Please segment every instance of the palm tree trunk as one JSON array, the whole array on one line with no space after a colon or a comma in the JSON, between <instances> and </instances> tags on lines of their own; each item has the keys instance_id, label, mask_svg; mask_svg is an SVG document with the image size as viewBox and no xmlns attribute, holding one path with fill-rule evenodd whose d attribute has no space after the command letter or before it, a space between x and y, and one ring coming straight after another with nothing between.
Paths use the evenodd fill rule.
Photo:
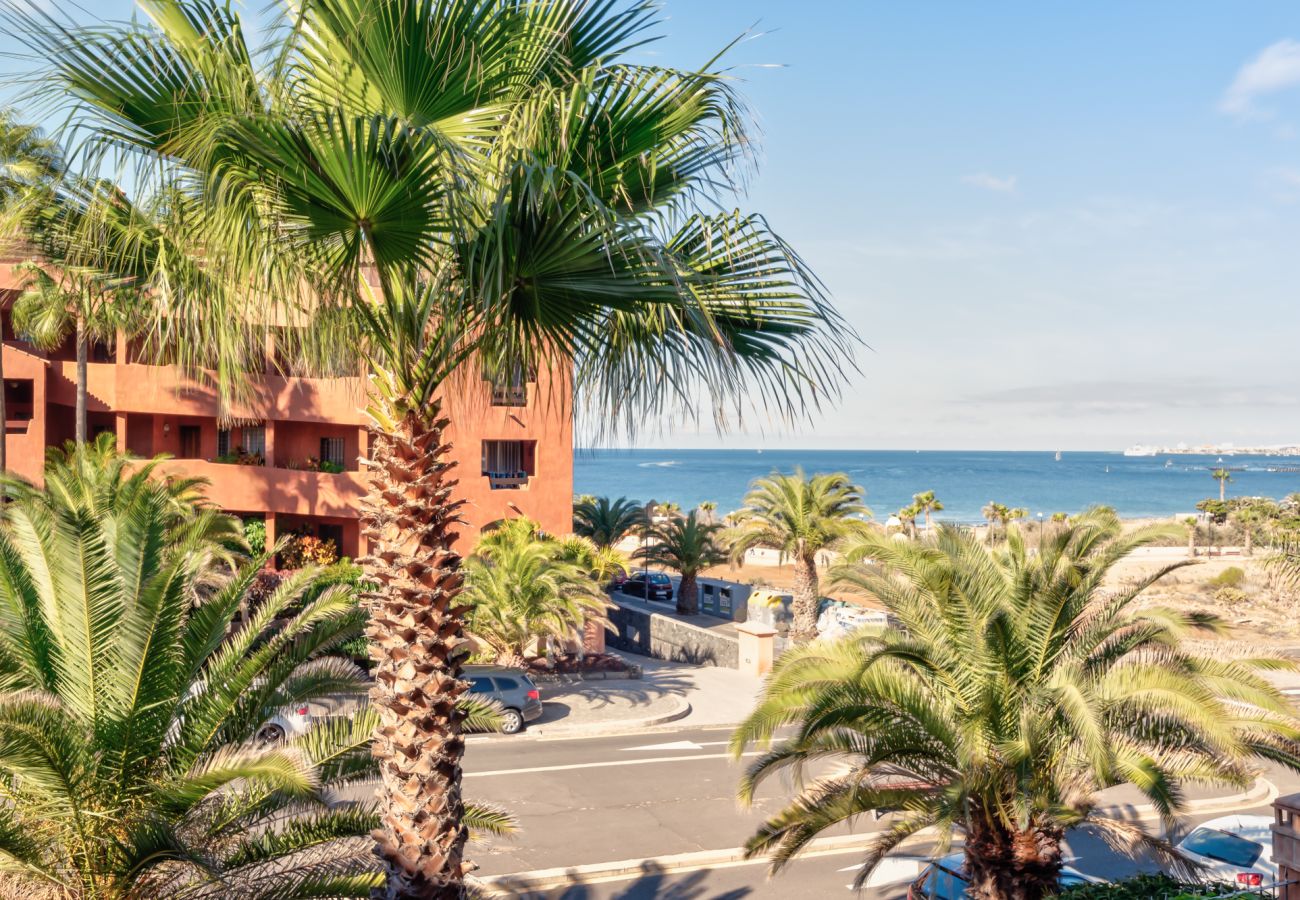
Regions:
<instances>
[{"instance_id":1,"label":"palm tree trunk","mask_svg":"<svg viewBox=\"0 0 1300 900\"><path fill-rule=\"evenodd\" d=\"M694 615L699 612L698 598L697 575L693 573L682 573L678 588L676 610L679 614Z\"/></svg>"},{"instance_id":2,"label":"palm tree trunk","mask_svg":"<svg viewBox=\"0 0 1300 900\"><path fill-rule=\"evenodd\" d=\"M1253 556L1253 535L1250 523L1243 523L1244 535L1244 555L1249 556Z\"/></svg>"},{"instance_id":3,"label":"palm tree trunk","mask_svg":"<svg viewBox=\"0 0 1300 900\"><path fill-rule=\"evenodd\" d=\"M87 439L87 391L88 369L87 363L88 345L84 317L78 315L76 322L76 371L77 383L76 387L75 428L75 439L77 444L85 444Z\"/></svg>"},{"instance_id":4,"label":"palm tree trunk","mask_svg":"<svg viewBox=\"0 0 1300 900\"><path fill-rule=\"evenodd\" d=\"M1061 834L1055 831L1030 830L1019 832L1005 832L1000 829L982 828L967 836L965 866L969 879L967 896L981 900L1040 900L1057 894L1059 873L1062 865Z\"/></svg>"},{"instance_id":5,"label":"palm tree trunk","mask_svg":"<svg viewBox=\"0 0 1300 900\"><path fill-rule=\"evenodd\" d=\"M1196 530L1194 527L1188 529L1188 557L1193 559L1196 555Z\"/></svg>"},{"instance_id":6,"label":"palm tree trunk","mask_svg":"<svg viewBox=\"0 0 1300 900\"><path fill-rule=\"evenodd\" d=\"M805 643L818 637L816 625L819 601L819 584L814 553L806 553L795 559L795 572L792 607L793 619L790 635L791 639L797 643Z\"/></svg>"},{"instance_id":7,"label":"palm tree trunk","mask_svg":"<svg viewBox=\"0 0 1300 900\"><path fill-rule=\"evenodd\" d=\"M373 752L380 765L380 828L373 833L388 870L387 885L372 895L387 900L459 900L466 896L464 877L474 868L463 856L468 831L463 824L461 712L456 708L457 698L467 690L456 651L463 645L463 607L455 602L462 589L461 558L451 549L462 501L450 499L455 481L447 477L451 467L442 438L447 422L436 406L399 417L394 433L376 432L373 436L368 494L362 504L364 534L370 542L370 555L361 561L366 573L379 587L363 596L375 681L370 697L380 716Z\"/></svg>"},{"instance_id":8,"label":"palm tree trunk","mask_svg":"<svg viewBox=\"0 0 1300 900\"><path fill-rule=\"evenodd\" d=\"M1220 489L1220 503L1225 502L1226 496L1226 479L1219 479Z\"/></svg>"}]
</instances>

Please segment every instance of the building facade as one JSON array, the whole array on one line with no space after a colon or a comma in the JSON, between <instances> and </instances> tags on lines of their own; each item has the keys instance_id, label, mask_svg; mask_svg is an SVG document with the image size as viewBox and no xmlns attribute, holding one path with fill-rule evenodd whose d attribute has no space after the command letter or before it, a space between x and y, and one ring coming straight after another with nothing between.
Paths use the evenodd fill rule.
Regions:
<instances>
[{"instance_id":1,"label":"building facade","mask_svg":"<svg viewBox=\"0 0 1300 900\"><path fill-rule=\"evenodd\" d=\"M169 454L165 470L208 480L208 498L231 514L265 519L269 541L291 532L333 540L340 555L354 558L366 552L357 523L367 480L357 458L366 456L368 438L361 378L303 378L280 375L271 365L275 347L268 345L266 373L254 382L249 398L230 411L240 424L222 425L215 393L184 378L174 367L141 363L132 342L120 333L112 345L94 345L88 357L88 434L115 433L118 447L144 458ZM524 514L552 533L569 533L572 519L572 423L567 381L552 383L546 372L523 374L510 385L466 378L447 402L454 421L447 434L465 524L456 548L467 553L485 525ZM73 342L46 354L14 338L9 311L20 285L12 261L0 262L0 312L4 329L3 362L8 468L30 480L40 482L45 450L73 438L75 428L76 366Z\"/></svg>"}]
</instances>

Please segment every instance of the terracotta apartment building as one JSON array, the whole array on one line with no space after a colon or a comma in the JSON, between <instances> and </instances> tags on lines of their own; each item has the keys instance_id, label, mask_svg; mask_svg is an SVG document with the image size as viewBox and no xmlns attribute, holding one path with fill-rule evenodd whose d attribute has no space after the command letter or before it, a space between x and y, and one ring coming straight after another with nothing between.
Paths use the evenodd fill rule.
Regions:
<instances>
[{"instance_id":1,"label":"terracotta apartment building","mask_svg":"<svg viewBox=\"0 0 1300 900\"><path fill-rule=\"evenodd\" d=\"M114 432L118 446L144 458L169 453L168 469L209 480L209 499L233 514L265 518L269 540L290 532L332 539L344 557L364 554L358 523L359 502L365 491L365 477L357 461L367 450L363 388L360 378L313 379L281 376L269 366L244 406L233 411L244 425L220 426L216 396L182 377L175 368L137 362L132 343L121 333L111 346L95 345L87 368L89 433ZM466 551L484 525L525 514L556 534L572 529L572 431L570 414L556 402L544 372L507 384L476 381L457 398L455 421L449 433L461 496L466 500L460 550ZM8 312L19 286L13 261L0 261L0 314L4 321L3 359L8 465L15 473L39 482L45 449L72 439L75 425L76 367L73 343L44 354L14 338Z\"/></svg>"}]
</instances>

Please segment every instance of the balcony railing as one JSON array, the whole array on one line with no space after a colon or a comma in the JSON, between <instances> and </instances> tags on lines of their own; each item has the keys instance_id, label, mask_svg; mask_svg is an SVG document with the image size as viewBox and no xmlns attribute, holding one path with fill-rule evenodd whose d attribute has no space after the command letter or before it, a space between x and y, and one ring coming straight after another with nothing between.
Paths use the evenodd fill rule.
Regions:
<instances>
[{"instance_id":1,"label":"balcony railing","mask_svg":"<svg viewBox=\"0 0 1300 900\"><path fill-rule=\"evenodd\" d=\"M517 472L488 472L482 473L488 478L490 489L495 490L518 490L528 485L529 475L522 470Z\"/></svg>"}]
</instances>

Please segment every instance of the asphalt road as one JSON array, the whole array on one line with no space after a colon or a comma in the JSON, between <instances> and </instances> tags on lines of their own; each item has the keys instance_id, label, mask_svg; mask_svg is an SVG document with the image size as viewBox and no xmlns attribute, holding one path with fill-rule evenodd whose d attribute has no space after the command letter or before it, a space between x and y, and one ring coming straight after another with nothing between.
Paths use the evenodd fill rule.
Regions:
<instances>
[{"instance_id":1,"label":"asphalt road","mask_svg":"<svg viewBox=\"0 0 1300 900\"><path fill-rule=\"evenodd\" d=\"M712 728L581 739L523 740L497 736L474 739L466 756L466 798L495 802L511 810L520 819L521 831L517 838L472 846L470 853L485 876L626 860L648 860L637 875L519 896L552 900L728 900L732 898L792 898L849 895L859 849L816 856L797 862L775 880L769 882L763 862L716 865L694 871L661 871L653 860L658 857L739 847L765 815L778 811L790 794L789 785L773 780L752 809L741 810L734 797L743 763L732 760L727 750L730 729ZM1107 878L1155 866L1151 860L1133 862L1083 835L1070 844L1076 867ZM894 888L867 889L860 896L875 899L901 896L896 882L906 882L918 869L904 860L893 868ZM1285 791L1300 790L1300 779L1274 771L1267 776ZM1121 805L1138 801L1132 789L1114 789L1106 799ZM1192 799L1236 793L1231 790L1191 791ZM882 827L869 817L855 824L859 833ZM907 851L925 857L932 848L920 844ZM1221 810L1190 817L1195 822L1223 814Z\"/></svg>"}]
</instances>

